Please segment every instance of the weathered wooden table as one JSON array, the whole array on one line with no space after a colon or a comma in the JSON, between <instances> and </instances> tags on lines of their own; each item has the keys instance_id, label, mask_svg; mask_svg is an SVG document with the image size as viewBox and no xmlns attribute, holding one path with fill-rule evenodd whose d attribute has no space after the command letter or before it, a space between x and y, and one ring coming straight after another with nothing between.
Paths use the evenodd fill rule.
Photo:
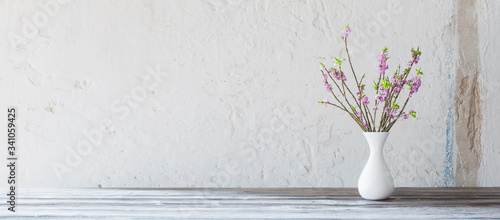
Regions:
<instances>
[{"instance_id":1,"label":"weathered wooden table","mask_svg":"<svg viewBox=\"0 0 500 220\"><path fill-rule=\"evenodd\" d=\"M390 199L382 201L368 201L360 198L355 188L286 188L254 189L207 189L177 188L175 189L21 189L17 194L15 213L8 212L5 204L0 212L0 218L25 219L29 217L36 217L48 219L97 219L102 218L123 219L190 218L194 219L207 218L227 218L231 219L240 218L280 218L284 219L309 218L368 218L377 219L446 218L450 219L465 218L500 218L500 188L397 188Z\"/></svg>"}]
</instances>

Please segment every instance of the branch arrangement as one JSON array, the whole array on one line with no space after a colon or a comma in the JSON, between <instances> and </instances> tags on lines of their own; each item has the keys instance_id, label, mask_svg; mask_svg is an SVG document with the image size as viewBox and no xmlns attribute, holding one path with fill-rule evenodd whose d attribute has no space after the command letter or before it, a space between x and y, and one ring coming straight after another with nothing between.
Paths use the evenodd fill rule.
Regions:
<instances>
[{"instance_id":1,"label":"branch arrangement","mask_svg":"<svg viewBox=\"0 0 500 220\"><path fill-rule=\"evenodd\" d=\"M378 80L374 82L375 98L373 107L369 106L370 102L368 97L365 93L364 74L359 80L354 70L349 53L347 41L351 30L347 24L346 30L342 35L346 51L348 64L353 76L356 87L352 89L346 84L347 78L342 69L342 64L345 60L335 57L335 67L328 68L321 62L321 70L324 80L324 85L329 93L333 95L335 101L331 102L325 99L317 102L326 106L330 105L345 111L360 127L365 132L386 132L390 130L399 118L407 119L410 117L416 118L416 113L413 109L408 112L404 111L413 94L417 93L421 84L421 76L423 73L419 69L415 69L416 74L412 77L409 76L414 65L418 63L421 53L418 48L411 50L412 58L408 63L408 67L402 70L400 65L392 75L385 73L388 69L388 48L384 48L378 58L379 63L378 68L379 71ZM402 107L397 102L404 100ZM380 118L377 119L377 112L380 112Z\"/></svg>"}]
</instances>

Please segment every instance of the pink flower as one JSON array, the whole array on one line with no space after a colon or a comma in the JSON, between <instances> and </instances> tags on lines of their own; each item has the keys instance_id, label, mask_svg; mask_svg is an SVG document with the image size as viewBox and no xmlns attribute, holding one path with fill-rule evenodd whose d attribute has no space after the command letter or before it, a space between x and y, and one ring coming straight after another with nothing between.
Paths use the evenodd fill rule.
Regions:
<instances>
[{"instance_id":1,"label":"pink flower","mask_svg":"<svg viewBox=\"0 0 500 220\"><path fill-rule=\"evenodd\" d=\"M323 74L324 78L324 85L328 92L329 91L332 89L332 85L328 83L328 76L327 74Z\"/></svg>"},{"instance_id":2,"label":"pink flower","mask_svg":"<svg viewBox=\"0 0 500 220\"><path fill-rule=\"evenodd\" d=\"M409 61L408 66L410 67L414 64L418 64L420 56L418 54L420 53L417 53L417 56L415 53L412 53L412 59L413 60ZM413 52L413 50L411 51ZM417 50L418 52L418 49Z\"/></svg>"},{"instance_id":3,"label":"pink flower","mask_svg":"<svg viewBox=\"0 0 500 220\"><path fill-rule=\"evenodd\" d=\"M364 104L368 105L370 103L368 98L369 97L365 96L361 98L361 103Z\"/></svg>"},{"instance_id":4,"label":"pink flower","mask_svg":"<svg viewBox=\"0 0 500 220\"><path fill-rule=\"evenodd\" d=\"M355 112L355 115L361 120L362 120L362 116L361 113L357 112Z\"/></svg>"},{"instance_id":5,"label":"pink flower","mask_svg":"<svg viewBox=\"0 0 500 220\"><path fill-rule=\"evenodd\" d=\"M327 108L327 104L330 102L326 99L325 99L322 101L325 108L326 106Z\"/></svg>"},{"instance_id":6,"label":"pink flower","mask_svg":"<svg viewBox=\"0 0 500 220\"><path fill-rule=\"evenodd\" d=\"M421 85L421 81L420 77L416 76L412 79L408 80L408 84L409 82L411 86L410 87L411 89L410 90L409 97L411 98L414 93L418 92L419 88Z\"/></svg>"},{"instance_id":7,"label":"pink flower","mask_svg":"<svg viewBox=\"0 0 500 220\"><path fill-rule=\"evenodd\" d=\"M361 91L357 93L358 97L358 100L361 101L362 104L366 104L368 105L370 103L368 97L364 94L364 90L362 89L359 90Z\"/></svg>"},{"instance_id":8,"label":"pink flower","mask_svg":"<svg viewBox=\"0 0 500 220\"><path fill-rule=\"evenodd\" d=\"M336 69L334 69L333 76L335 79L340 80L340 72Z\"/></svg>"},{"instance_id":9,"label":"pink flower","mask_svg":"<svg viewBox=\"0 0 500 220\"><path fill-rule=\"evenodd\" d=\"M412 55L413 61L415 64L418 64L419 58L421 56L418 55L414 56L416 55Z\"/></svg>"},{"instance_id":10,"label":"pink flower","mask_svg":"<svg viewBox=\"0 0 500 220\"><path fill-rule=\"evenodd\" d=\"M347 79L344 73L343 72L341 73L342 81L347 81Z\"/></svg>"},{"instance_id":11,"label":"pink flower","mask_svg":"<svg viewBox=\"0 0 500 220\"><path fill-rule=\"evenodd\" d=\"M408 114L404 114L403 117L404 119L408 119L409 118Z\"/></svg>"},{"instance_id":12,"label":"pink flower","mask_svg":"<svg viewBox=\"0 0 500 220\"><path fill-rule=\"evenodd\" d=\"M376 100L380 102L384 102L385 99L389 92L389 89L384 89L384 87L380 87L380 89L382 92L381 94L376 96Z\"/></svg>"},{"instance_id":13,"label":"pink flower","mask_svg":"<svg viewBox=\"0 0 500 220\"><path fill-rule=\"evenodd\" d=\"M390 117L394 117L397 113L397 109L393 109L389 114Z\"/></svg>"},{"instance_id":14,"label":"pink flower","mask_svg":"<svg viewBox=\"0 0 500 220\"><path fill-rule=\"evenodd\" d=\"M344 73L336 69L333 69L333 77L338 80L347 81L347 79Z\"/></svg>"},{"instance_id":15,"label":"pink flower","mask_svg":"<svg viewBox=\"0 0 500 220\"><path fill-rule=\"evenodd\" d=\"M348 38L349 34L351 33L351 29L348 27L347 26L346 30L342 35L343 38Z\"/></svg>"},{"instance_id":16,"label":"pink flower","mask_svg":"<svg viewBox=\"0 0 500 220\"><path fill-rule=\"evenodd\" d=\"M379 65L379 72L380 74L384 74L388 68L388 66L386 62L387 60L387 56L388 56L387 52L383 52L385 53L380 54L378 58L379 62L380 62Z\"/></svg>"},{"instance_id":17,"label":"pink flower","mask_svg":"<svg viewBox=\"0 0 500 220\"><path fill-rule=\"evenodd\" d=\"M332 85L326 82L325 81L324 85L327 90L328 91L332 90Z\"/></svg>"}]
</instances>

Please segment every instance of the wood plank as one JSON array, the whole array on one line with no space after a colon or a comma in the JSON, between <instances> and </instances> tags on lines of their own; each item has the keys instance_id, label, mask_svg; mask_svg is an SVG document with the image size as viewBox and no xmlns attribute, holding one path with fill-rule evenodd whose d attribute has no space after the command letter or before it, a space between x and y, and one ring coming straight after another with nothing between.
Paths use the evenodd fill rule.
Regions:
<instances>
[{"instance_id":1,"label":"wood plank","mask_svg":"<svg viewBox=\"0 0 500 220\"><path fill-rule=\"evenodd\" d=\"M394 194L390 199L382 201L370 201L362 199L355 188L267 188L245 189L238 188L230 189L177 188L149 189L106 188L102 189L19 189L17 200L17 212L13 214L7 211L7 206L0 213L0 218L8 217L22 219L32 217L42 217L48 219L88 218L91 219L108 218L131 219L166 218L280 218L284 219L301 218L377 218L381 219L394 218L398 219L425 218L500 218L500 188L396 188Z\"/></svg>"}]
</instances>

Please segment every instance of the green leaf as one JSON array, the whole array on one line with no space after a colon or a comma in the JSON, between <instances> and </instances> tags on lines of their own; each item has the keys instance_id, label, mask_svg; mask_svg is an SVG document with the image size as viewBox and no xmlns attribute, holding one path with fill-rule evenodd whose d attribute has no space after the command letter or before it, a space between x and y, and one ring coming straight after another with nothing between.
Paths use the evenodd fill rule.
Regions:
<instances>
[{"instance_id":1,"label":"green leaf","mask_svg":"<svg viewBox=\"0 0 500 220\"><path fill-rule=\"evenodd\" d=\"M410 111L409 114L414 118L416 118L416 112L414 111Z\"/></svg>"},{"instance_id":2,"label":"green leaf","mask_svg":"<svg viewBox=\"0 0 500 220\"><path fill-rule=\"evenodd\" d=\"M417 50L412 49L411 51L414 56L420 56L421 55L421 51L419 51L419 47L417 47Z\"/></svg>"},{"instance_id":3,"label":"green leaf","mask_svg":"<svg viewBox=\"0 0 500 220\"><path fill-rule=\"evenodd\" d=\"M359 87L364 90L365 86L365 84L363 84Z\"/></svg>"},{"instance_id":4,"label":"green leaf","mask_svg":"<svg viewBox=\"0 0 500 220\"><path fill-rule=\"evenodd\" d=\"M393 87L394 85L390 83L390 82L387 76L384 80L383 78L382 84L379 86L383 86L385 88Z\"/></svg>"},{"instance_id":5,"label":"green leaf","mask_svg":"<svg viewBox=\"0 0 500 220\"><path fill-rule=\"evenodd\" d=\"M394 100L391 107L391 109L399 109L400 107Z\"/></svg>"},{"instance_id":6,"label":"green leaf","mask_svg":"<svg viewBox=\"0 0 500 220\"><path fill-rule=\"evenodd\" d=\"M417 69L416 70L417 73L415 74L419 75L423 75L423 74L420 69L421 68Z\"/></svg>"},{"instance_id":7,"label":"green leaf","mask_svg":"<svg viewBox=\"0 0 500 220\"><path fill-rule=\"evenodd\" d=\"M324 67L326 66L324 64L320 62L321 66Z\"/></svg>"},{"instance_id":8,"label":"green leaf","mask_svg":"<svg viewBox=\"0 0 500 220\"><path fill-rule=\"evenodd\" d=\"M334 56L335 62L335 63L337 66L341 66L342 62L343 61L346 59L342 59L335 57Z\"/></svg>"},{"instance_id":9,"label":"green leaf","mask_svg":"<svg viewBox=\"0 0 500 220\"><path fill-rule=\"evenodd\" d=\"M323 104L323 102L324 101L320 100L316 103Z\"/></svg>"},{"instance_id":10,"label":"green leaf","mask_svg":"<svg viewBox=\"0 0 500 220\"><path fill-rule=\"evenodd\" d=\"M407 84L410 90L411 90L413 86L413 84L411 83L406 83L406 86Z\"/></svg>"},{"instance_id":11,"label":"green leaf","mask_svg":"<svg viewBox=\"0 0 500 220\"><path fill-rule=\"evenodd\" d=\"M409 67L405 69L404 68L404 72L405 74L409 72L410 71L410 67Z\"/></svg>"},{"instance_id":12,"label":"green leaf","mask_svg":"<svg viewBox=\"0 0 500 220\"><path fill-rule=\"evenodd\" d=\"M382 53L386 53L388 50L387 46L386 48L385 46L382 52Z\"/></svg>"},{"instance_id":13,"label":"green leaf","mask_svg":"<svg viewBox=\"0 0 500 220\"><path fill-rule=\"evenodd\" d=\"M377 90L379 89L380 85L374 81L373 80L374 85L374 89Z\"/></svg>"}]
</instances>

